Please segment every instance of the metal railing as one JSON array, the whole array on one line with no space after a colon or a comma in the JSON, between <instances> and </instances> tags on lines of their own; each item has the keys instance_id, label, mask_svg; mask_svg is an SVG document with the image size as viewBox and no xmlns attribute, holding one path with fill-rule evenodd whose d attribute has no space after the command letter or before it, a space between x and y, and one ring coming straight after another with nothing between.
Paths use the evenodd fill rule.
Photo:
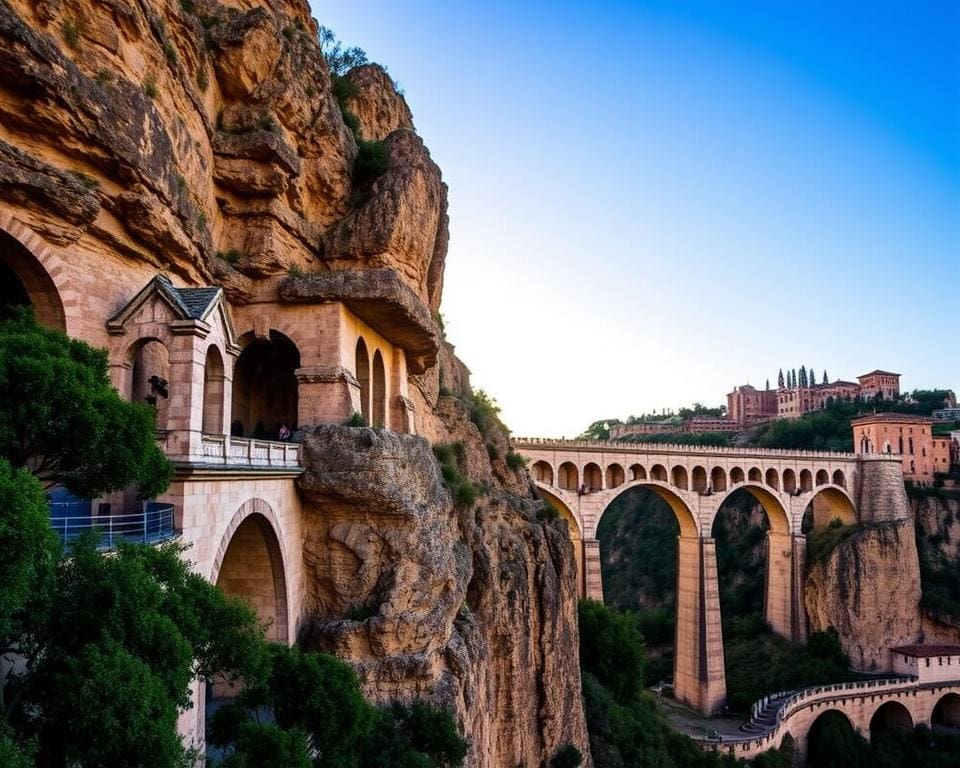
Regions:
<instances>
[{"instance_id":1,"label":"metal railing","mask_svg":"<svg viewBox=\"0 0 960 768\"><path fill-rule=\"evenodd\" d=\"M155 544L170 540L179 534L175 527L173 505L157 502L146 502L141 512L112 515L69 515L84 505L89 509L89 502L52 502L50 506L51 511L50 524L66 548L89 531L96 531L98 548L106 550L115 548L119 542Z\"/></svg>"}]
</instances>

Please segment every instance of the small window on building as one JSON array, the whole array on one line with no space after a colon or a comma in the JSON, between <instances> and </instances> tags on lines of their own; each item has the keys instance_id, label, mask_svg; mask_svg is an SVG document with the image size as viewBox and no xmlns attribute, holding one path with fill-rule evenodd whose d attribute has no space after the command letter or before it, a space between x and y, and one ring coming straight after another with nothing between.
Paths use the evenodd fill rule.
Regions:
<instances>
[{"instance_id":1,"label":"small window on building","mask_svg":"<svg viewBox=\"0 0 960 768\"><path fill-rule=\"evenodd\" d=\"M930 666L930 662L929 658L927 659L925 659L925 666L928 667Z\"/></svg>"}]
</instances>

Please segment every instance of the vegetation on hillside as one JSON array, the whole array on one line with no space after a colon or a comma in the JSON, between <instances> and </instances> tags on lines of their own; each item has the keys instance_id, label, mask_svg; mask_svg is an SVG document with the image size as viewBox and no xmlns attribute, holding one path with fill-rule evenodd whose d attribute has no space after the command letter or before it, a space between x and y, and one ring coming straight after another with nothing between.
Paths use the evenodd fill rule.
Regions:
<instances>
[{"instance_id":1,"label":"vegetation on hillside","mask_svg":"<svg viewBox=\"0 0 960 768\"><path fill-rule=\"evenodd\" d=\"M581 647L580 652L584 699L592 755L596 768L620 768L624 766L648 766L660 768L721 768L750 765L760 768L788 768L791 757L789 750L774 750L748 763L723 754L702 751L687 737L673 730L658 710L653 696L644 689L644 640L638 629L635 616L594 601L582 601L579 610Z\"/></svg>"},{"instance_id":2,"label":"vegetation on hillside","mask_svg":"<svg viewBox=\"0 0 960 768\"><path fill-rule=\"evenodd\" d=\"M176 731L178 715L190 704L190 685L197 678L227 682L242 691L236 703L218 712L210 740L224 749L221 765L231 768L343 767L419 768L460 765L467 749L448 713L420 704L377 709L363 699L356 676L347 665L331 657L268 644L254 612L240 600L228 597L188 567L177 544L158 547L123 545L112 555L98 551L95 533L82 539L65 552L50 526L43 484L63 484L79 493L108 493L133 485L150 494L162 492L171 469L155 446L153 415L147 407L124 402L108 384L104 354L59 333L40 328L27 314L0 321L0 653L4 658L4 676L0 681L0 766L80 766L182 768L197 762Z\"/></svg>"}]
</instances>

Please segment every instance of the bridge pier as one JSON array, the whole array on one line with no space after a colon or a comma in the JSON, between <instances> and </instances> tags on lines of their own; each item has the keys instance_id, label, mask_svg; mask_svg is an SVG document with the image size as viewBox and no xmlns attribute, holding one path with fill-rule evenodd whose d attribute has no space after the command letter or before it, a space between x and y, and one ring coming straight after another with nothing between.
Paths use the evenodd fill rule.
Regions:
<instances>
[{"instance_id":1,"label":"bridge pier","mask_svg":"<svg viewBox=\"0 0 960 768\"><path fill-rule=\"evenodd\" d=\"M793 597L795 592L792 588L794 572L793 552L794 538L789 532L769 530L767 534L767 551L766 574L764 585L765 596L764 603L764 619L770 626L773 632L788 639L795 639L793 626L794 612Z\"/></svg>"},{"instance_id":2,"label":"bridge pier","mask_svg":"<svg viewBox=\"0 0 960 768\"><path fill-rule=\"evenodd\" d=\"M806 536L798 533L793 535L792 558L792 586L790 598L791 618L791 635L792 641L806 643L808 636L807 616L804 599L804 579L806 564Z\"/></svg>"},{"instance_id":3,"label":"bridge pier","mask_svg":"<svg viewBox=\"0 0 960 768\"><path fill-rule=\"evenodd\" d=\"M600 544L597 539L584 539L582 543L583 547L583 593L586 598L603 602L603 592L601 567Z\"/></svg>"},{"instance_id":4,"label":"bridge pier","mask_svg":"<svg viewBox=\"0 0 960 768\"><path fill-rule=\"evenodd\" d=\"M674 691L677 699L707 714L714 714L722 707L726 697L725 676L715 545L713 538L686 537L680 536L678 542L677 610L675 642Z\"/></svg>"}]
</instances>

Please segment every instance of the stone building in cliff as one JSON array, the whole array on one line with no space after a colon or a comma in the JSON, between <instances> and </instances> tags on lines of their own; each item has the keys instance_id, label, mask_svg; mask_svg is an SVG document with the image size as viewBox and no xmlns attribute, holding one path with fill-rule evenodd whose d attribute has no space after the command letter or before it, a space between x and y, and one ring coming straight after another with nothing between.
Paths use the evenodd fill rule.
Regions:
<instances>
[{"instance_id":1,"label":"stone building in cliff","mask_svg":"<svg viewBox=\"0 0 960 768\"><path fill-rule=\"evenodd\" d=\"M422 697L453 710L472 747L470 766L543 764L566 742L589 752L581 700L576 619L576 565L564 526L536 520L537 502L525 471L507 466L508 438L502 426L472 421L469 376L434 321L440 305L448 235L446 187L390 77L377 65L362 66L346 74L349 95L338 104L306 0L209 0L118 3L111 0L0 1L0 302L31 305L40 322L107 350L113 383L124 397L156 404L158 438L177 469L173 482L161 500L196 572L252 603L274 640L334 652L353 664L368 695L377 701ZM456 444L459 471L488 490L474 505L459 504L444 485L430 443ZM188 739L203 740L205 689L197 680L193 708L182 715L181 730ZM85 505L100 524L121 510L140 513L134 498L122 493ZM374 174L358 171L359 137L376 143L387 163ZM357 604L367 607L362 621L347 617Z\"/></svg>"}]
</instances>

